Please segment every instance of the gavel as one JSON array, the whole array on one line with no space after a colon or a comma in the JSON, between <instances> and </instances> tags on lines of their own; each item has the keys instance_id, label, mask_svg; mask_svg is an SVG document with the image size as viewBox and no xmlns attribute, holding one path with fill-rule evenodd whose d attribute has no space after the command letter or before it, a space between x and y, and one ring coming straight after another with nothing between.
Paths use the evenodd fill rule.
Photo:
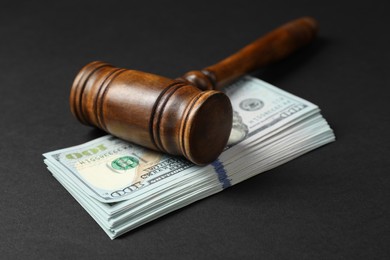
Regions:
<instances>
[{"instance_id":1,"label":"gavel","mask_svg":"<svg viewBox=\"0 0 390 260\"><path fill-rule=\"evenodd\" d=\"M183 156L197 165L206 165L217 159L227 145L232 125L232 108L229 98L220 90L225 86L243 75L249 73L287 56L299 48L308 44L315 38L317 30L317 23L313 18L305 17L291 21L272 31L243 48L236 53L215 64L198 71L191 71L176 79L172 79L140 71L118 68L106 63L98 61L92 62L83 67L76 77L72 86L70 96L70 105L73 115L83 124L95 126L117 137L154 150L174 155Z\"/></svg>"}]
</instances>

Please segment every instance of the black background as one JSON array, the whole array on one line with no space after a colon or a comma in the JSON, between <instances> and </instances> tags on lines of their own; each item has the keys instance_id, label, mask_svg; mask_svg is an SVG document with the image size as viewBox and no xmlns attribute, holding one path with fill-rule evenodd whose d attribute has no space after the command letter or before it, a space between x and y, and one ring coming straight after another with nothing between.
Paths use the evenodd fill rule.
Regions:
<instances>
[{"instance_id":1,"label":"black background","mask_svg":"<svg viewBox=\"0 0 390 260\"><path fill-rule=\"evenodd\" d=\"M390 227L389 200L390 162L389 70L390 22L388 1L284 1L270 0L242 1L96 1L38 2L2 1L0 8L0 195L0 252L3 259L68 259L73 258L120 259L279 259L390 259ZM287 21L307 14L318 19L321 30L315 43L281 62L259 71L256 76L319 105L336 134L337 141L277 168L143 226L115 240L111 241L94 221L50 174L43 163L42 153L86 142L104 134L80 124L71 115L68 104L70 86L78 70L90 61L101 60L123 67L141 70L169 77L176 77L190 70L203 68L234 52L256 38Z\"/></svg>"}]
</instances>

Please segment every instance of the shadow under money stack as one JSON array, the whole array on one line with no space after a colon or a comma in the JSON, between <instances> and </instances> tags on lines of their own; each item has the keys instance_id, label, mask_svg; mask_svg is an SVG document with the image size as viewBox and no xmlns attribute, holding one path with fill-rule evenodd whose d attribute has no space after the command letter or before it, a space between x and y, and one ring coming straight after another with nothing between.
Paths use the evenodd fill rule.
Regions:
<instances>
[{"instance_id":1,"label":"shadow under money stack","mask_svg":"<svg viewBox=\"0 0 390 260\"><path fill-rule=\"evenodd\" d=\"M197 166L180 157L175 157L149 150L111 136L105 136L84 144L44 154L46 164L53 175L98 223L111 239L168 213L216 193L262 172L266 171L291 160L305 153L335 140L334 134L316 105L277 88L256 78L246 76L222 90L230 99L233 109L233 126L227 147L217 160L204 167Z\"/></svg>"}]
</instances>

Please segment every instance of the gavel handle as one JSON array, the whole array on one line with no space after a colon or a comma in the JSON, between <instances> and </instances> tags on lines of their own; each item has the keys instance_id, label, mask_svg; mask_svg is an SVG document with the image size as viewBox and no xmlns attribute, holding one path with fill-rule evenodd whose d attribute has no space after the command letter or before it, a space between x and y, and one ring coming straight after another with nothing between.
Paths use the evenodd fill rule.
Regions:
<instances>
[{"instance_id":1,"label":"gavel handle","mask_svg":"<svg viewBox=\"0 0 390 260\"><path fill-rule=\"evenodd\" d=\"M212 89L219 90L230 82L245 74L253 71L284 58L301 47L306 45L312 41L315 37L318 29L316 20L309 17L304 17L289 22L281 26L256 40L243 48L236 53L224 59L223 60L200 71L190 71L180 78L188 81L203 90Z\"/></svg>"}]
</instances>

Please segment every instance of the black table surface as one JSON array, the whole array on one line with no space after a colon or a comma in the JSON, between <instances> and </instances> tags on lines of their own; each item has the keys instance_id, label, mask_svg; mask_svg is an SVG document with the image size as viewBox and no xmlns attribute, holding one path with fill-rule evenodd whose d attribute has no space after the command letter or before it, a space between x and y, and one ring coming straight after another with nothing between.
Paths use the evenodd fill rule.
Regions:
<instances>
[{"instance_id":1,"label":"black table surface","mask_svg":"<svg viewBox=\"0 0 390 260\"><path fill-rule=\"evenodd\" d=\"M0 11L0 152L0 224L0 259L172 259L389 259L390 255L390 189L390 119L389 112L390 65L389 1L241 1L62 1L2 1ZM227 56L268 31L290 20L307 15L315 17L320 23L319 37L314 43L285 60L256 72L257 77L317 104L335 132L337 141L215 195L167 215L111 241L96 223L51 175L44 166L42 153L86 142L105 133L82 125L71 115L68 103L70 86L79 69L90 61L101 60L123 67L145 71L173 78L190 70L203 68Z\"/></svg>"}]
</instances>

